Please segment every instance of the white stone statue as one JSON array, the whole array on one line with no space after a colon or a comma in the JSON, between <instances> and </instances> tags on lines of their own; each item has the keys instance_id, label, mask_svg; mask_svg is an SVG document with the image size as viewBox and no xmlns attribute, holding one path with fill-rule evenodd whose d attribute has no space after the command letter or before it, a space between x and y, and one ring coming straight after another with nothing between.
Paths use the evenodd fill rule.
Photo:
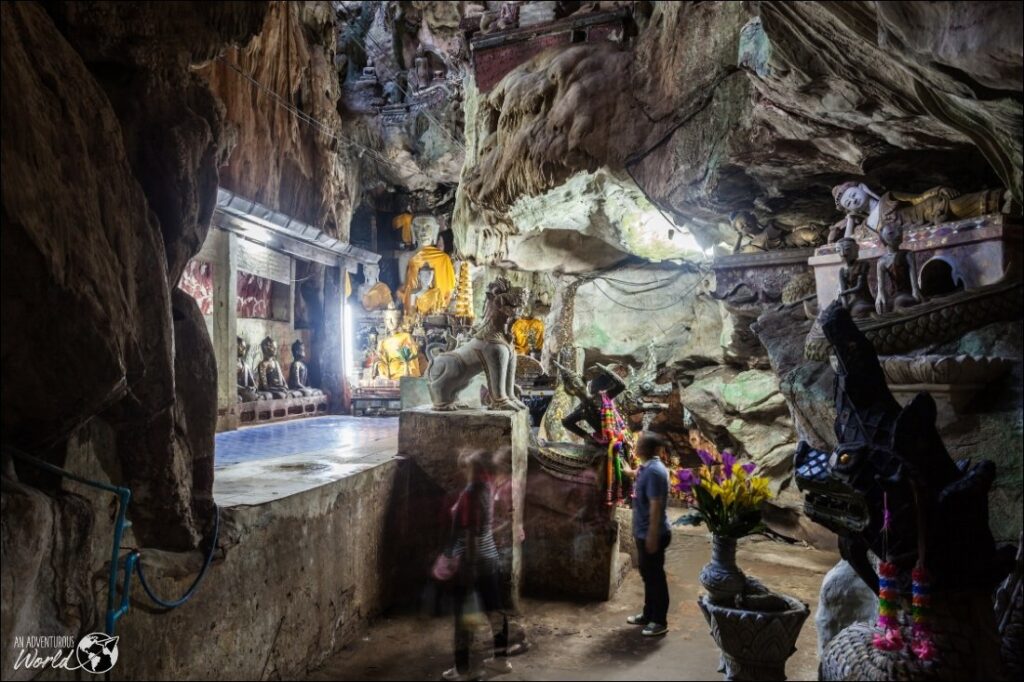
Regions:
<instances>
[{"instance_id":1,"label":"white stone statue","mask_svg":"<svg viewBox=\"0 0 1024 682\"><path fill-rule=\"evenodd\" d=\"M498 277L487 289L484 317L470 340L449 351L438 354L432 361L427 371L428 386L435 410L450 411L467 407L456 403L457 396L478 373L485 372L491 400L490 410L527 410L527 406L515 397L515 383L516 356L508 327L519 315L526 302L526 291L519 287L513 287L505 277Z\"/></svg>"}]
</instances>

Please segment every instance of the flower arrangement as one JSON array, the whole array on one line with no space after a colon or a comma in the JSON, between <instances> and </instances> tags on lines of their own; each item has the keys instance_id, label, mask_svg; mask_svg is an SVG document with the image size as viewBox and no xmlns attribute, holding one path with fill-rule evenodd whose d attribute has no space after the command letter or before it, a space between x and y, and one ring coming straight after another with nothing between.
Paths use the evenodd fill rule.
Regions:
<instances>
[{"instance_id":1,"label":"flower arrangement","mask_svg":"<svg viewBox=\"0 0 1024 682\"><path fill-rule=\"evenodd\" d=\"M740 464L732 453L723 450L719 459L704 450L697 451L703 464L696 474L690 469L678 469L675 475L677 482L676 489L681 492L690 503L695 513L687 518L687 522L696 525L703 521L714 535L737 539L758 531L763 527L761 521L761 504L772 496L768 478L754 473L756 466L753 462Z\"/></svg>"}]
</instances>

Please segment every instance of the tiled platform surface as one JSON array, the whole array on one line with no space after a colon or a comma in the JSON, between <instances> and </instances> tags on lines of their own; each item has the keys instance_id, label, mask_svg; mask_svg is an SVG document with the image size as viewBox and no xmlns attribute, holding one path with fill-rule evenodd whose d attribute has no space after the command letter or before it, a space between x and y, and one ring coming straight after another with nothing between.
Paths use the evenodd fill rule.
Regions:
<instances>
[{"instance_id":1,"label":"tiled platform surface","mask_svg":"<svg viewBox=\"0 0 1024 682\"><path fill-rule=\"evenodd\" d=\"M229 506L259 504L298 493L364 470L393 458L397 452L398 418L363 418L344 416L326 416L275 424L248 427L216 435L214 495L218 505Z\"/></svg>"}]
</instances>

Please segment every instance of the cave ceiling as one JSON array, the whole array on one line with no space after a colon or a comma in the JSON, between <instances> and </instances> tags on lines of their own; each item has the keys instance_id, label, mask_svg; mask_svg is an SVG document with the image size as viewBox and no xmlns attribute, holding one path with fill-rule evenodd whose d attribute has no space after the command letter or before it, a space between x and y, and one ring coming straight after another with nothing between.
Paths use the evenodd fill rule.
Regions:
<instances>
[{"instance_id":1,"label":"cave ceiling","mask_svg":"<svg viewBox=\"0 0 1024 682\"><path fill-rule=\"evenodd\" d=\"M374 151L363 184L365 196L395 191L420 197L420 206L458 186L452 223L458 250L475 261L554 271L596 270L632 256L654 261L685 258L736 239L728 214L742 209L785 230L806 227L824 229L838 218L829 189L844 180L858 179L880 190L920 191L941 183L963 190L1004 185L1021 197L1022 44L1019 3L721 2L640 3L619 39L552 47L519 64L486 91L477 87L468 28L488 3L336 2L337 43L335 60L344 92L339 109L352 135ZM636 225L657 224L649 231L667 234L666 215L680 244L655 244ZM367 66L378 84L368 88ZM657 213L657 222L636 218Z\"/></svg>"}]
</instances>

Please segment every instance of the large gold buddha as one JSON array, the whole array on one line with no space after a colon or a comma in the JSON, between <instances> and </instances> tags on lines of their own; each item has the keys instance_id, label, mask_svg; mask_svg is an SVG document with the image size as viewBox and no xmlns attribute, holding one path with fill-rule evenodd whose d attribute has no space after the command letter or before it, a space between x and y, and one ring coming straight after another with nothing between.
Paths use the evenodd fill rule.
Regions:
<instances>
[{"instance_id":1,"label":"large gold buddha","mask_svg":"<svg viewBox=\"0 0 1024 682\"><path fill-rule=\"evenodd\" d=\"M420 312L414 304L414 293L420 289L419 272L425 266L429 266L433 272L433 287L437 290L437 294L431 294L430 307L440 312L446 309L456 288L456 280L454 268L451 258L442 250L436 246L440 227L436 219L429 216L422 216L415 219L413 226L420 249L411 258L407 266L403 286L398 292L407 316L415 312Z\"/></svg>"}]
</instances>

